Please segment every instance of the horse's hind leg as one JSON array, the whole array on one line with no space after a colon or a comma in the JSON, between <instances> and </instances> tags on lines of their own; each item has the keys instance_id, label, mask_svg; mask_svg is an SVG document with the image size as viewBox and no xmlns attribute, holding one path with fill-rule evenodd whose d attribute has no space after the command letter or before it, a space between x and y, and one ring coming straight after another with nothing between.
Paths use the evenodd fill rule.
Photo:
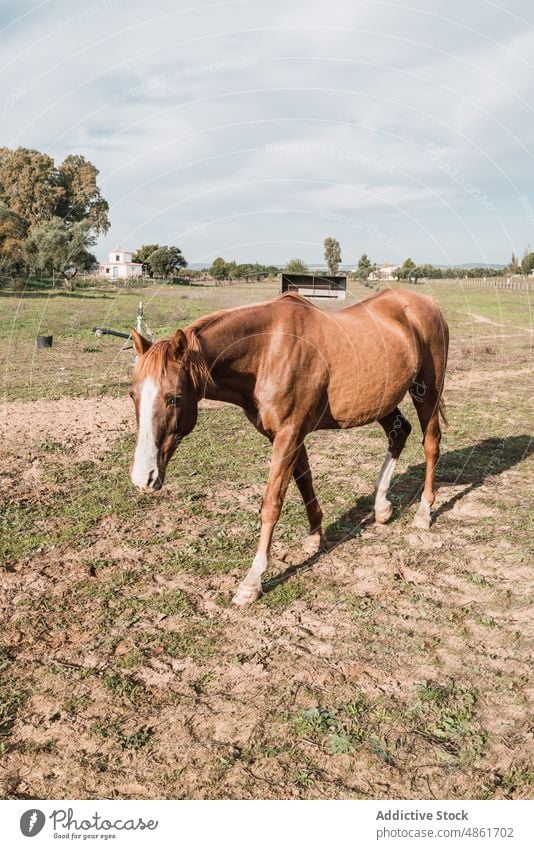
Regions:
<instances>
[{"instance_id":1,"label":"horse's hind leg","mask_svg":"<svg viewBox=\"0 0 534 849\"><path fill-rule=\"evenodd\" d=\"M388 438L388 450L383 464L377 479L374 510L375 514L375 521L380 524L386 523L392 515L392 504L387 498L387 493L396 463L404 447L411 430L411 425L396 407L390 414L380 419L379 422L383 428Z\"/></svg>"},{"instance_id":2,"label":"horse's hind leg","mask_svg":"<svg viewBox=\"0 0 534 849\"><path fill-rule=\"evenodd\" d=\"M323 545L324 541L322 530L322 526L323 514L318 502L314 489L306 448L302 444L293 474L294 478L303 500L309 523L309 534L304 543L304 548L307 553L311 555L317 553Z\"/></svg>"},{"instance_id":3,"label":"horse's hind leg","mask_svg":"<svg viewBox=\"0 0 534 849\"><path fill-rule=\"evenodd\" d=\"M420 375L410 390L410 394L415 405L423 436L423 445L426 461L426 467L424 487L419 508L414 518L413 523L416 527L428 530L431 524L431 508L435 500L435 479L440 450L441 433L439 416L440 412L440 393L436 388L434 378L429 383L425 379L425 375Z\"/></svg>"}]
</instances>

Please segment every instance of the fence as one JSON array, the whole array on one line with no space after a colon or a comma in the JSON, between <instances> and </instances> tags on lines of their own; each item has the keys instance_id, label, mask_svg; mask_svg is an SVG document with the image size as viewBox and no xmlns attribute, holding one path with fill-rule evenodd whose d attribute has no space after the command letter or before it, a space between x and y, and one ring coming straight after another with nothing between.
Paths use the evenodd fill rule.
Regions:
<instances>
[{"instance_id":1,"label":"fence","mask_svg":"<svg viewBox=\"0 0 534 849\"><path fill-rule=\"evenodd\" d=\"M522 291L534 291L534 277L524 278L520 279L513 277L505 278L456 278L453 282L459 283L464 287L481 288Z\"/></svg>"}]
</instances>

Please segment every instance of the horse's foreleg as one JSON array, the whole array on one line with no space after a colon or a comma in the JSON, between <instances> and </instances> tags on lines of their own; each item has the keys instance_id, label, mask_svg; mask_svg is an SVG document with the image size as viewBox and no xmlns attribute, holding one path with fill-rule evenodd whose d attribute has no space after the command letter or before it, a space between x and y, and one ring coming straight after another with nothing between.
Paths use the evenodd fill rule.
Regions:
<instances>
[{"instance_id":1,"label":"horse's foreleg","mask_svg":"<svg viewBox=\"0 0 534 849\"><path fill-rule=\"evenodd\" d=\"M392 515L392 503L386 498L396 464L411 431L411 425L397 407L389 415L379 420L388 438L388 450L377 480L374 510L375 514L375 521L380 524L386 523Z\"/></svg>"},{"instance_id":2,"label":"horse's foreleg","mask_svg":"<svg viewBox=\"0 0 534 849\"><path fill-rule=\"evenodd\" d=\"M304 549L309 555L317 553L320 549L324 542L322 531L322 526L323 514L316 497L306 448L303 444L300 449L294 471L294 478L303 500L309 523L309 533L304 542Z\"/></svg>"},{"instance_id":3,"label":"horse's foreleg","mask_svg":"<svg viewBox=\"0 0 534 849\"><path fill-rule=\"evenodd\" d=\"M238 605L246 605L256 600L262 593L261 576L267 568L270 549L274 528L279 518L285 495L296 465L301 444L297 435L293 429L279 432L275 437L273 443L273 450L268 480L261 508L261 528L259 545L250 570L244 580L239 586L232 602Z\"/></svg>"}]
</instances>

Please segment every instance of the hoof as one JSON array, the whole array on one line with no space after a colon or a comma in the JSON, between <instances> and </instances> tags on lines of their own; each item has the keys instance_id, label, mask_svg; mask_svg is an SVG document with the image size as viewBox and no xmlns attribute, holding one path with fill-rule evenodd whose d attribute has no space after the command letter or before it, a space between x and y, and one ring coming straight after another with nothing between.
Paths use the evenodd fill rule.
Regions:
<instances>
[{"instance_id":1,"label":"hoof","mask_svg":"<svg viewBox=\"0 0 534 849\"><path fill-rule=\"evenodd\" d=\"M257 587L244 585L242 583L238 588L232 600L233 603L238 606L246 606L251 604L257 600L262 594L262 589Z\"/></svg>"},{"instance_id":2,"label":"hoof","mask_svg":"<svg viewBox=\"0 0 534 849\"><path fill-rule=\"evenodd\" d=\"M419 508L413 520L412 525L417 528L425 530L429 530L431 526L431 518L430 513L425 510L426 509Z\"/></svg>"},{"instance_id":3,"label":"hoof","mask_svg":"<svg viewBox=\"0 0 534 849\"><path fill-rule=\"evenodd\" d=\"M304 540L302 545L303 549L308 555L312 555L317 554L320 550L325 548L326 542L322 534L323 533L315 533L307 536Z\"/></svg>"},{"instance_id":4,"label":"hoof","mask_svg":"<svg viewBox=\"0 0 534 849\"><path fill-rule=\"evenodd\" d=\"M381 506L379 510L375 510L375 522L378 524L386 524L391 517L393 510L391 502L387 501L386 503Z\"/></svg>"}]
</instances>

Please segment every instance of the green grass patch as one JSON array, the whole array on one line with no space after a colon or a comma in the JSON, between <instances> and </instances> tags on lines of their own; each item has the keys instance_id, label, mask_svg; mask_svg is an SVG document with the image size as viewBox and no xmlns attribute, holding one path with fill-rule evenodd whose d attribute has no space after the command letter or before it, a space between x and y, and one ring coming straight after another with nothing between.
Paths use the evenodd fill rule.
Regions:
<instances>
[{"instance_id":1,"label":"green grass patch","mask_svg":"<svg viewBox=\"0 0 534 849\"><path fill-rule=\"evenodd\" d=\"M18 713L29 697L29 690L15 677L15 660L6 648L0 648L0 756L4 755L9 749L9 739L17 718Z\"/></svg>"},{"instance_id":2,"label":"green grass patch","mask_svg":"<svg viewBox=\"0 0 534 849\"><path fill-rule=\"evenodd\" d=\"M293 577L292 579L279 583L275 587L264 594L261 598L260 603L271 609L282 609L290 606L293 602L306 596L307 591L304 582Z\"/></svg>"}]
</instances>

